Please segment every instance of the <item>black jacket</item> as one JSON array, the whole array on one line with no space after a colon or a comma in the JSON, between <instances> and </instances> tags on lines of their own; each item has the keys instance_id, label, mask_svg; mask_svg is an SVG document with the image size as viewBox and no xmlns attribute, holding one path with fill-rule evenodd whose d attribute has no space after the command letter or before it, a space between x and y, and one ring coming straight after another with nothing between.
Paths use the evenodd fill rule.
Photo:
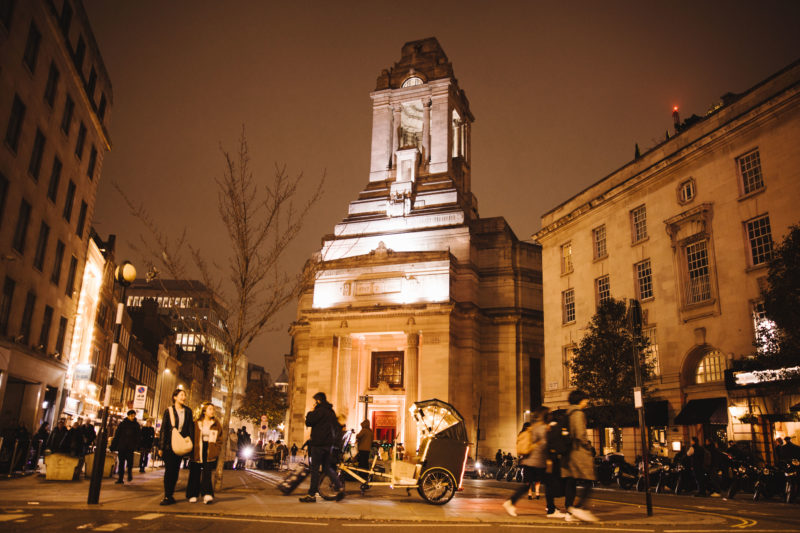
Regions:
<instances>
[{"instance_id":1,"label":"black jacket","mask_svg":"<svg viewBox=\"0 0 800 533\"><path fill-rule=\"evenodd\" d=\"M152 427L145 426L141 428L141 438L140 445L141 449L145 450L149 450L152 448L155 436L155 429Z\"/></svg>"},{"instance_id":2,"label":"black jacket","mask_svg":"<svg viewBox=\"0 0 800 533\"><path fill-rule=\"evenodd\" d=\"M59 427L57 426L51 433L46 447L55 453L70 453L68 437L69 429L65 427Z\"/></svg>"},{"instance_id":3,"label":"black jacket","mask_svg":"<svg viewBox=\"0 0 800 533\"><path fill-rule=\"evenodd\" d=\"M340 434L341 428L331 404L327 402L322 402L316 406L313 410L307 413L305 422L306 426L311 427L311 431L310 446L332 446L335 444L336 436Z\"/></svg>"},{"instance_id":4,"label":"black jacket","mask_svg":"<svg viewBox=\"0 0 800 533\"><path fill-rule=\"evenodd\" d=\"M163 413L160 437L160 449L165 452L168 451L173 454L171 444L172 436L172 423L170 413L175 407L171 406ZM183 406L184 414L184 421L183 426L179 429L179 433L184 437L190 437L194 443L194 430L195 426L191 409L185 405ZM179 421L177 411L173 411L176 423Z\"/></svg>"},{"instance_id":5,"label":"black jacket","mask_svg":"<svg viewBox=\"0 0 800 533\"><path fill-rule=\"evenodd\" d=\"M128 453L138 449L141 429L139 423L126 417L119 425L112 439L111 450L117 450L122 453Z\"/></svg>"}]
</instances>

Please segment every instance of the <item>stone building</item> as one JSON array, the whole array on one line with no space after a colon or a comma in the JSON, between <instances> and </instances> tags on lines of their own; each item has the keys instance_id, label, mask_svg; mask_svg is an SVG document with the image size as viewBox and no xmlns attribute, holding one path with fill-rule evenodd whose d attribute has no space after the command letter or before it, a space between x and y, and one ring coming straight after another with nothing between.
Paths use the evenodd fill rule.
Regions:
<instances>
[{"instance_id":1,"label":"stone building","mask_svg":"<svg viewBox=\"0 0 800 533\"><path fill-rule=\"evenodd\" d=\"M0 324L0 426L23 422L30 430L42 420L51 421L64 383L66 364L87 249L88 237L104 153L110 149L109 125L112 96L111 84L81 2L77 0L3 2L0 12L0 121L5 142L0 148Z\"/></svg>"},{"instance_id":2,"label":"stone building","mask_svg":"<svg viewBox=\"0 0 800 533\"><path fill-rule=\"evenodd\" d=\"M737 361L753 353L755 326L764 318L760 295L773 245L785 235L788 227L800 220L796 206L800 193L800 65L795 63L739 95L729 93L705 115L681 122L675 109L676 134L543 215L542 228L534 237L542 246L544 284L546 405L563 407L570 389L568 363L599 301L610 296L619 299L637 298L643 303L644 332L651 342L650 353L656 364L656 377L650 385L653 398L663 410L651 425L656 449L665 453L676 449L691 434L748 441L763 452L774 435L798 433L798 422L789 422L788 407L799 398L786 397L783 406L768 406L756 391L743 392L726 385L725 373L733 370ZM633 458L638 442L630 428L622 436L626 454ZM596 428L597 447L608 442L606 428Z\"/></svg>"},{"instance_id":3,"label":"stone building","mask_svg":"<svg viewBox=\"0 0 800 533\"><path fill-rule=\"evenodd\" d=\"M484 450L511 449L526 411L541 402L540 371L542 336L540 247L519 241L503 218L481 218L471 187L471 128L474 119L465 94L454 75L452 65L434 37L404 44L399 62L379 75L372 99L372 132L370 172L366 188L349 205L347 216L324 239L314 280L300 297L296 322L291 326L292 350L287 358L290 409L287 419L287 441L304 442L304 415L313 405L312 394L324 390L338 412L347 415L347 427L356 428L365 417L370 420L378 440L400 440L410 452L417 446L417 431L407 410L415 400L437 398L452 403L466 419L470 439Z\"/></svg>"}]
</instances>

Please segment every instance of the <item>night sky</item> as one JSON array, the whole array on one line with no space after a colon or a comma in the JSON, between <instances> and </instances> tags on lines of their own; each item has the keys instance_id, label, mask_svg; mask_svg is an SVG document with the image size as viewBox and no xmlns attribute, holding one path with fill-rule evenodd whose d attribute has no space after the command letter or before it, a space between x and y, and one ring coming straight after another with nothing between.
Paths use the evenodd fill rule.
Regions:
<instances>
[{"instance_id":1,"label":"night sky","mask_svg":"<svg viewBox=\"0 0 800 533\"><path fill-rule=\"evenodd\" d=\"M298 270L346 213L347 205L368 182L372 92L378 74L398 61L403 43L435 35L452 63L461 88L466 91L475 119L472 140L472 185L482 217L505 216L518 237L525 240L540 228L540 215L633 159L635 142L643 152L661 140L672 124L671 107L679 105L682 118L703 114L726 93L744 91L800 57L800 1L579 2L444 2L345 2L135 1L83 0L114 89L111 122L112 151L106 154L93 224L101 236L118 235L118 258L141 262L130 246L143 231L111 184L119 183L133 199L144 202L158 224L177 236L186 227L189 238L211 258L226 261L226 236L217 215L214 179L224 170L220 144L234 151L243 123L246 127L255 175L270 179L276 162L312 180L327 172L326 195L291 251L287 267ZM248 352L250 360L263 365L277 377L291 342L286 330L296 311L292 305Z\"/></svg>"}]
</instances>

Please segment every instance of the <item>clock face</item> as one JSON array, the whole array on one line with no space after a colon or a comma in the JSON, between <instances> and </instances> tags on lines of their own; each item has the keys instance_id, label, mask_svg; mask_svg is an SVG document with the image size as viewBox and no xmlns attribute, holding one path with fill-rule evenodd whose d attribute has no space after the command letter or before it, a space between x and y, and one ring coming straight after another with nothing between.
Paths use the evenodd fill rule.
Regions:
<instances>
[{"instance_id":1,"label":"clock face","mask_svg":"<svg viewBox=\"0 0 800 533\"><path fill-rule=\"evenodd\" d=\"M423 84L423 80L420 78L416 76L412 76L405 80L402 85L402 88L410 87L414 86L421 85Z\"/></svg>"}]
</instances>

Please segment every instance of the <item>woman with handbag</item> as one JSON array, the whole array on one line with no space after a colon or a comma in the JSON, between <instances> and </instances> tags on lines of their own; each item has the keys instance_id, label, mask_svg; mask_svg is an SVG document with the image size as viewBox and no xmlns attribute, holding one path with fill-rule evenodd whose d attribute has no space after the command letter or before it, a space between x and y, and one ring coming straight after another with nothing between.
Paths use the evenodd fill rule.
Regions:
<instances>
[{"instance_id":1,"label":"woman with handbag","mask_svg":"<svg viewBox=\"0 0 800 533\"><path fill-rule=\"evenodd\" d=\"M173 495L178 478L180 464L183 457L191 452L193 447L195 428L191 409L184 404L187 395L183 389L176 389L172 395L173 405L165 410L162 420L161 431L161 443L160 447L164 462L164 497L159 505L170 505L176 503Z\"/></svg>"},{"instance_id":2,"label":"woman with handbag","mask_svg":"<svg viewBox=\"0 0 800 533\"><path fill-rule=\"evenodd\" d=\"M221 425L215 418L215 406L209 402L202 404L200 415L195 423L194 438L194 446L191 457L189 478L186 491L186 495L190 503L195 503L202 494L204 504L211 504L214 498L213 485L213 474L217 466L217 460L220 454L224 441Z\"/></svg>"}]
</instances>

